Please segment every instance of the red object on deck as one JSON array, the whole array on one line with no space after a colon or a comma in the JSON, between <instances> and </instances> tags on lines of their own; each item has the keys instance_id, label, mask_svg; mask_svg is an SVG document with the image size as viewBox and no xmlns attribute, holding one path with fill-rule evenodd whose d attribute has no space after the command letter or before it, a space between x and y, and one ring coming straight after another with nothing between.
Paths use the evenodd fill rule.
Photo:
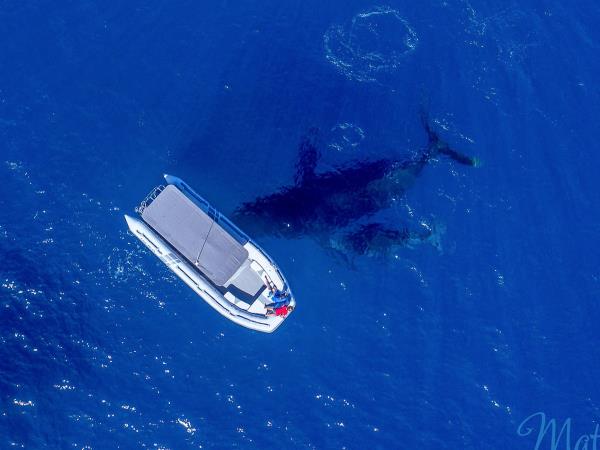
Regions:
<instances>
[{"instance_id":1,"label":"red object on deck","mask_svg":"<svg viewBox=\"0 0 600 450\"><path fill-rule=\"evenodd\" d=\"M285 317L288 313L288 306L286 305L283 306L274 310L276 316L281 316Z\"/></svg>"}]
</instances>

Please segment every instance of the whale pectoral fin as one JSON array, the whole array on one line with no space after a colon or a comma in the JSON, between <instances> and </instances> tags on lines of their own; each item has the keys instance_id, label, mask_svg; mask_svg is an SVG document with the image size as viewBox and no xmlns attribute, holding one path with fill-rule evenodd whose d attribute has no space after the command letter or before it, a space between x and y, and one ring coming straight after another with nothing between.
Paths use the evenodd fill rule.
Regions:
<instances>
[{"instance_id":1,"label":"whale pectoral fin","mask_svg":"<svg viewBox=\"0 0 600 450\"><path fill-rule=\"evenodd\" d=\"M300 142L298 152L298 159L296 163L296 173L294 179L297 186L307 181L315 176L315 170L321 155L318 149L319 130L317 128L313 127L303 136Z\"/></svg>"},{"instance_id":2,"label":"whale pectoral fin","mask_svg":"<svg viewBox=\"0 0 600 450\"><path fill-rule=\"evenodd\" d=\"M357 270L354 258L356 255L352 253L336 247L331 245L323 246L326 252L332 259L336 260L339 264L343 265L352 270Z\"/></svg>"}]
</instances>

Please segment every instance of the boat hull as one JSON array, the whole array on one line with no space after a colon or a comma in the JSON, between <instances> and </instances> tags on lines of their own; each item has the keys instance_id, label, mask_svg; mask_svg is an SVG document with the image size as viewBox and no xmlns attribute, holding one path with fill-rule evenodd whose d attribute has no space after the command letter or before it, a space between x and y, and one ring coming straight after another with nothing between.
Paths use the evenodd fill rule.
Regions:
<instances>
[{"instance_id":1,"label":"boat hull","mask_svg":"<svg viewBox=\"0 0 600 450\"><path fill-rule=\"evenodd\" d=\"M243 327L266 333L274 332L285 319L277 316L266 316L250 313L239 308L232 304L187 261L171 248L163 239L141 220L125 215L125 219L131 232L176 275L198 295L223 316Z\"/></svg>"}]
</instances>

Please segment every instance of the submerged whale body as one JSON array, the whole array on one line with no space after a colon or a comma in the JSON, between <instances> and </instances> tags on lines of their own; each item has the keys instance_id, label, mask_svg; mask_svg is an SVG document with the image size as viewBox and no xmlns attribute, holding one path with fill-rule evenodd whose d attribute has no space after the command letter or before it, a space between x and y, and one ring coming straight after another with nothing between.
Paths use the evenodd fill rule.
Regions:
<instances>
[{"instance_id":1,"label":"submerged whale body","mask_svg":"<svg viewBox=\"0 0 600 450\"><path fill-rule=\"evenodd\" d=\"M438 155L444 155L462 165L477 166L477 160L453 150L430 127L427 119L423 117L423 124L428 136L428 143L417 158L403 160L393 159L381 159L370 161L361 161L323 173L316 173L315 169L320 158L318 129L312 128L300 141L294 184L282 187L276 192L242 204L234 211L233 220L253 235L272 235L291 239L310 236L326 247L346 254L361 255L383 254L393 246L414 244L419 241L433 241L435 237L433 231L417 232L411 231L407 228L396 229L380 223L360 223L379 212L388 208L410 188L426 165Z\"/></svg>"},{"instance_id":2,"label":"submerged whale body","mask_svg":"<svg viewBox=\"0 0 600 450\"><path fill-rule=\"evenodd\" d=\"M410 247L423 242L427 242L439 249L440 247L439 237L444 228L427 226L422 226L422 230L418 231L411 230L408 226L397 228L393 228L379 222L375 222L357 226L346 232L333 236L330 240L330 248L339 252L345 256L355 255L378 256L385 256L398 247Z\"/></svg>"}]
</instances>

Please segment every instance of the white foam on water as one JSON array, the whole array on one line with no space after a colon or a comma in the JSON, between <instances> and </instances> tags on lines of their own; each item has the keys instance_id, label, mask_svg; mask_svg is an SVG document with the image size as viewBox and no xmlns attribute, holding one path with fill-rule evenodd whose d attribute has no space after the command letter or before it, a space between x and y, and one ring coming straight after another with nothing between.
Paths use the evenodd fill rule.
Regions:
<instances>
[{"instance_id":1,"label":"white foam on water","mask_svg":"<svg viewBox=\"0 0 600 450\"><path fill-rule=\"evenodd\" d=\"M398 11L388 7L377 7L372 10L360 13L354 16L350 23L343 26L336 24L332 25L326 32L324 36L324 45L327 60L348 78L358 81L371 82L377 81L378 75L395 70L402 64L407 54L411 53L417 47L418 38L416 33Z\"/></svg>"},{"instance_id":2,"label":"white foam on water","mask_svg":"<svg viewBox=\"0 0 600 450\"><path fill-rule=\"evenodd\" d=\"M194 428L189 420L185 418L177 418L177 423L183 427L187 433L192 434L192 435L196 432L196 428Z\"/></svg>"},{"instance_id":3,"label":"white foam on water","mask_svg":"<svg viewBox=\"0 0 600 450\"><path fill-rule=\"evenodd\" d=\"M343 152L356 149L364 139L365 135L363 129L358 126L347 122L336 124L330 131L330 140L328 147L338 152Z\"/></svg>"}]
</instances>

